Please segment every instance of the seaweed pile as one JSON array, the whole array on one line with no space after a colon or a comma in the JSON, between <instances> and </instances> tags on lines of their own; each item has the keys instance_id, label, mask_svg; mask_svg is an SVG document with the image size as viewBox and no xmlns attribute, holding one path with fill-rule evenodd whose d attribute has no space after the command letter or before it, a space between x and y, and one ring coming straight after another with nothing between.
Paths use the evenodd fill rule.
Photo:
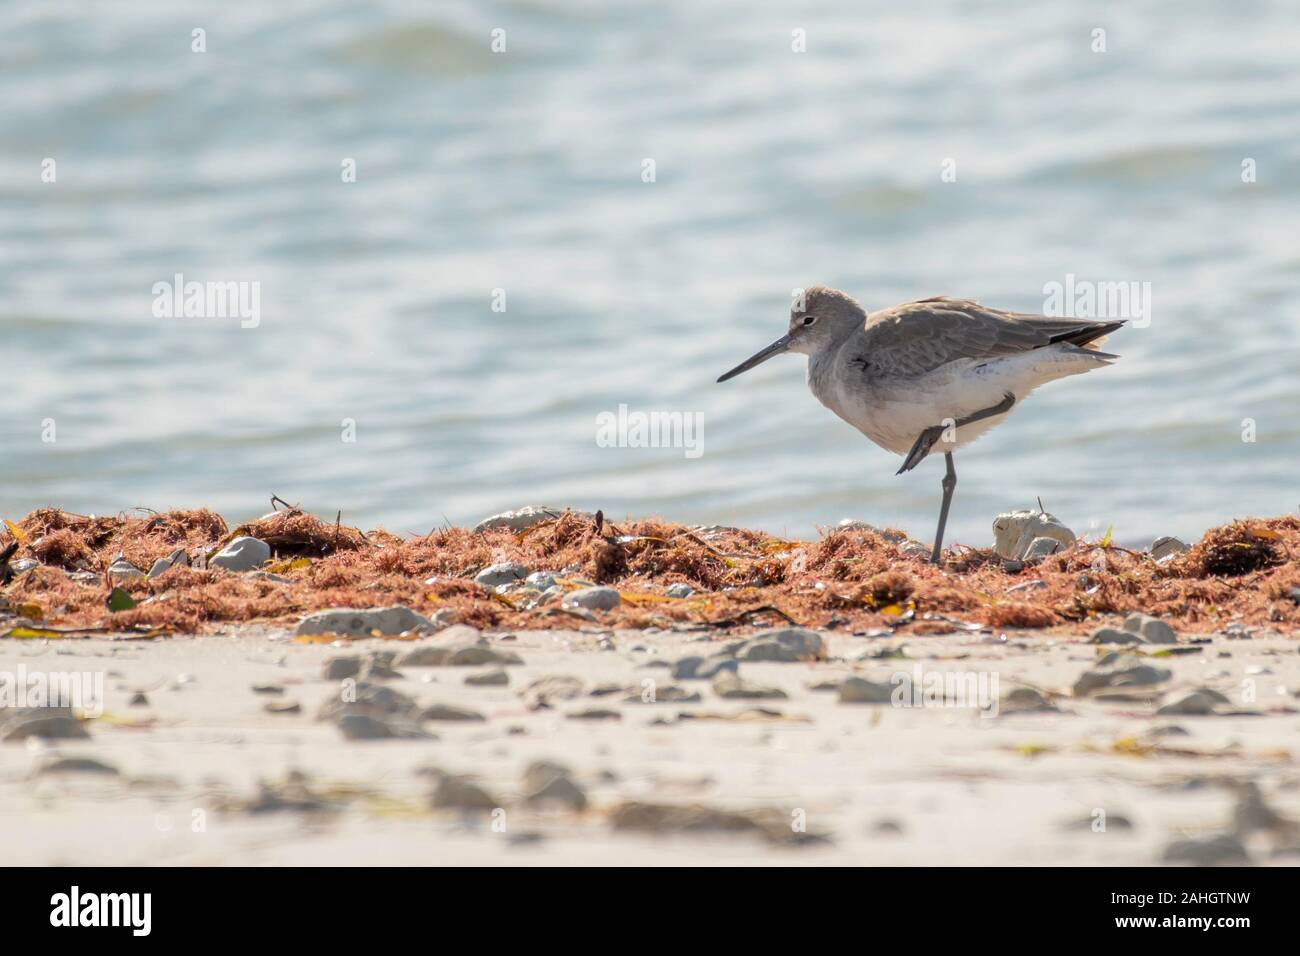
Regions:
<instances>
[{"instance_id":1,"label":"seaweed pile","mask_svg":"<svg viewBox=\"0 0 1300 956\"><path fill-rule=\"evenodd\" d=\"M67 633L159 634L209 632L234 623L294 624L304 613L332 607L370 607L403 604L437 619L494 628L568 628L588 626L641 627L701 626L723 629L781 624L932 634L983 626L1081 631L1106 615L1139 611L1163 617L1183 632L1206 633L1236 622L1289 632L1300 627L1300 517L1245 519L1212 529L1190 550L1164 561L1105 542L1084 542L1011 573L991 550L953 548L939 568L901 547L902 533L864 528L836 528L811 541L785 540L757 530L692 527L651 519L618 523L565 511L524 530L445 528L412 538L377 530L364 532L288 506L233 529L221 516L204 509L86 516L45 508L0 528L0 633L41 637ZM599 585L617 588L622 602L612 611L581 612L522 584L503 589L474 582L479 570L504 561L551 573L564 591ZM254 573L208 567L206 560L238 535L267 542L273 558ZM154 577L114 578L109 566L121 559L143 570L181 549L186 558ZM693 589L686 597L668 596L674 584ZM109 600L117 588L131 600Z\"/></svg>"}]
</instances>

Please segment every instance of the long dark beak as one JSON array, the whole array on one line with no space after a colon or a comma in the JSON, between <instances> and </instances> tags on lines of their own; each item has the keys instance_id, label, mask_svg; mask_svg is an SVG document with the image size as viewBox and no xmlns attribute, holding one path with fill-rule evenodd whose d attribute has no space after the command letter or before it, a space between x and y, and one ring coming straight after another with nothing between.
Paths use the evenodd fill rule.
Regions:
<instances>
[{"instance_id":1,"label":"long dark beak","mask_svg":"<svg viewBox=\"0 0 1300 956\"><path fill-rule=\"evenodd\" d=\"M791 336L787 334L774 342L749 358L717 379L718 383L724 382L763 363L772 357L788 350L791 342Z\"/></svg>"}]
</instances>

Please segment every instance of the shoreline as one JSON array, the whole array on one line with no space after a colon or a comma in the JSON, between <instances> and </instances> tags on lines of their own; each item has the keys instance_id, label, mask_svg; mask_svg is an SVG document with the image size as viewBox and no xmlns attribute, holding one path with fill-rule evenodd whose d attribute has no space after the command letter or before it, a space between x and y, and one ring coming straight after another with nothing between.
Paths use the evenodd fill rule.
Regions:
<instances>
[{"instance_id":1,"label":"shoreline","mask_svg":"<svg viewBox=\"0 0 1300 956\"><path fill-rule=\"evenodd\" d=\"M814 542L791 542L740 529L693 528L565 513L405 540L286 510L234 529L207 511L96 520L42 511L15 524L0 632L0 834L15 864L695 864L1083 865L1294 864L1300 860L1300 774L1292 747L1300 720L1300 648L1292 595L1300 522L1291 517L1238 522L1158 557L1082 540L1025 562L988 551L949 551L944 568L931 567L905 535L859 526L833 529ZM78 687L90 694L76 701L18 699L18 675L33 688Z\"/></svg>"},{"instance_id":2,"label":"shoreline","mask_svg":"<svg viewBox=\"0 0 1300 956\"><path fill-rule=\"evenodd\" d=\"M457 623L483 628L565 629L586 624L628 628L703 626L718 631L782 625L872 633L943 634L989 627L1069 633L1117 623L1132 612L1160 617L1178 633L1205 635L1237 626L1295 635L1300 626L1300 517L1244 519L1213 529L1192 545L1164 537L1144 552L1081 538L1044 512L1013 512L995 518L989 548L949 548L940 567L928 563L929 546L894 530L847 521L811 541L788 540L741 528L679 526L653 519L610 522L603 515L533 508L493 516L472 529L450 527L416 537L398 537L380 529L366 532L287 507L234 528L206 509L93 518L42 508L0 532L0 635L52 638L115 632L136 636L200 633L236 623L299 628L312 615L332 609L407 608L394 627L379 621L380 633L409 636Z\"/></svg>"}]
</instances>

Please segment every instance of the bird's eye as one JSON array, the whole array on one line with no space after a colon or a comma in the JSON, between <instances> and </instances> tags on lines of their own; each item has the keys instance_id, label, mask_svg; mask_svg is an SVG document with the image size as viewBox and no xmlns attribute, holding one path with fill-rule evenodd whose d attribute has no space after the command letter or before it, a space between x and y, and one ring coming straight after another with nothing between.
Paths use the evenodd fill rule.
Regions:
<instances>
[{"instance_id":1,"label":"bird's eye","mask_svg":"<svg viewBox=\"0 0 1300 956\"><path fill-rule=\"evenodd\" d=\"M816 316L810 316L812 315L804 317L802 324L805 326L809 326L813 324L816 320Z\"/></svg>"}]
</instances>

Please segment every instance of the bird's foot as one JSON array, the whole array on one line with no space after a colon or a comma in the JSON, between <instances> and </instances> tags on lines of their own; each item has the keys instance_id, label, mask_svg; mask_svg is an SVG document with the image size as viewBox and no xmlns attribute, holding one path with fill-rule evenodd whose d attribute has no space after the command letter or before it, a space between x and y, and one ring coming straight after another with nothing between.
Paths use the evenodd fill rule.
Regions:
<instances>
[{"instance_id":1,"label":"bird's foot","mask_svg":"<svg viewBox=\"0 0 1300 956\"><path fill-rule=\"evenodd\" d=\"M901 474L911 470L925 458L942 436L944 431L944 426L932 426L921 432L896 474Z\"/></svg>"}]
</instances>

